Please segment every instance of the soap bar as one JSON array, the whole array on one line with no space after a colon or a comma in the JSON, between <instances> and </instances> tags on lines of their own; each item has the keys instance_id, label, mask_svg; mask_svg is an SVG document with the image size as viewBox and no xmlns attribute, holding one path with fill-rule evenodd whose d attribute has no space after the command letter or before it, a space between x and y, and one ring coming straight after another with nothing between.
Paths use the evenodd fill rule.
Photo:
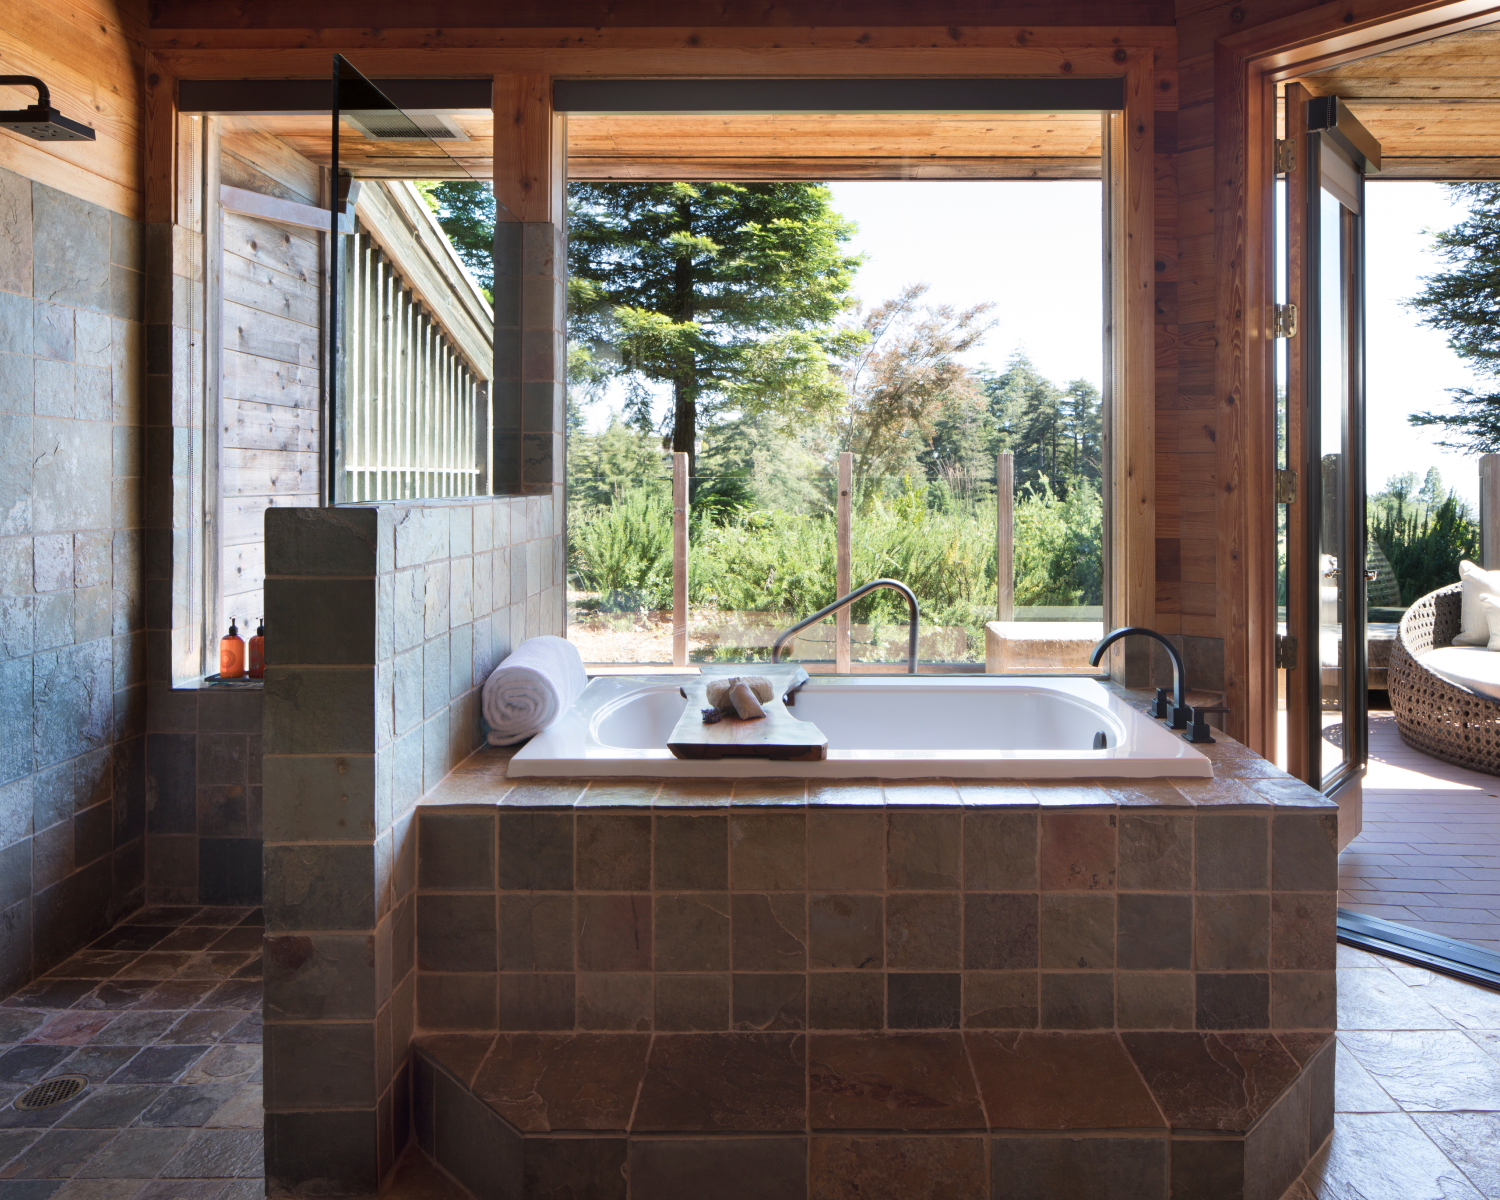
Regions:
<instances>
[{"instance_id":1,"label":"soap bar","mask_svg":"<svg viewBox=\"0 0 1500 1200\"><path fill-rule=\"evenodd\" d=\"M740 719L747 720L765 717L765 713L753 690L745 680L735 681L729 692L728 699Z\"/></svg>"},{"instance_id":2,"label":"soap bar","mask_svg":"<svg viewBox=\"0 0 1500 1200\"><path fill-rule=\"evenodd\" d=\"M720 708L728 706L730 690L738 683L746 684L754 697L762 703L769 702L773 696L773 689L769 680L763 676L733 676L712 680L706 684L706 695L710 704Z\"/></svg>"}]
</instances>

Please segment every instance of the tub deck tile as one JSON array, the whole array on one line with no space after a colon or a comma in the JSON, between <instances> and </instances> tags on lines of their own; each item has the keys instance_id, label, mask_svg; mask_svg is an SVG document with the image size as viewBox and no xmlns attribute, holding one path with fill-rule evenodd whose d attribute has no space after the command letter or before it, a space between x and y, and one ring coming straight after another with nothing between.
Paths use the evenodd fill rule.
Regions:
<instances>
[{"instance_id":1,"label":"tub deck tile","mask_svg":"<svg viewBox=\"0 0 1500 1200\"><path fill-rule=\"evenodd\" d=\"M985 1116L961 1033L885 1033L881 1034L815 1034L810 1037L808 1082L810 1126L814 1129L860 1130L985 1129Z\"/></svg>"},{"instance_id":2,"label":"tub deck tile","mask_svg":"<svg viewBox=\"0 0 1500 1200\"><path fill-rule=\"evenodd\" d=\"M1167 1123L1116 1033L1004 1032L966 1033L964 1038L982 1095L990 1127L995 1130L1084 1129L1165 1129Z\"/></svg>"},{"instance_id":3,"label":"tub deck tile","mask_svg":"<svg viewBox=\"0 0 1500 1200\"><path fill-rule=\"evenodd\" d=\"M1297 1078L1300 1068L1296 1060L1271 1033L1183 1032L1124 1033L1121 1038L1175 1133L1188 1130L1245 1133Z\"/></svg>"}]
</instances>

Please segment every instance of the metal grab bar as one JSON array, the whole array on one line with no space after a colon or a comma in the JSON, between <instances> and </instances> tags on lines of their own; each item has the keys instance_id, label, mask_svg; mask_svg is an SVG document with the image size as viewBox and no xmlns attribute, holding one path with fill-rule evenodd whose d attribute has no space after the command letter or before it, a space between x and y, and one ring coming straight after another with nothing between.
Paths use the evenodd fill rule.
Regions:
<instances>
[{"instance_id":1,"label":"metal grab bar","mask_svg":"<svg viewBox=\"0 0 1500 1200\"><path fill-rule=\"evenodd\" d=\"M908 586L894 579L882 578L863 585L829 605L783 631L776 639L772 649L771 663L779 663L781 650L784 644L799 632L876 589L888 588L903 594L909 606L910 618L907 673L916 675L919 621L919 604L914 594Z\"/></svg>"}]
</instances>

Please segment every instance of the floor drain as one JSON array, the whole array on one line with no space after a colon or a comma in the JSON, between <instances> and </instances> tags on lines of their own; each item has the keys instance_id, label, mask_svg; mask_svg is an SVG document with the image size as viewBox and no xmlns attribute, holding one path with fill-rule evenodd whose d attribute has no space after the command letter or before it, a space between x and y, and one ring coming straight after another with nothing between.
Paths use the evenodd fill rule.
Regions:
<instances>
[{"instance_id":1,"label":"floor drain","mask_svg":"<svg viewBox=\"0 0 1500 1200\"><path fill-rule=\"evenodd\" d=\"M46 1108L72 1099L87 1086L88 1080L81 1075L63 1075L44 1080L27 1090L14 1100L13 1107L20 1110L33 1110Z\"/></svg>"}]
</instances>

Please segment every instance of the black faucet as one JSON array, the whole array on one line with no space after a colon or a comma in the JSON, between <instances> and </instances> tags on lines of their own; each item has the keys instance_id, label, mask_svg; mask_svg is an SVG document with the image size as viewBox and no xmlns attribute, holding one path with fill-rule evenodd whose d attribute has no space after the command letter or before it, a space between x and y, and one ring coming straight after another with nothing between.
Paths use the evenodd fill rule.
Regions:
<instances>
[{"instance_id":1,"label":"black faucet","mask_svg":"<svg viewBox=\"0 0 1500 1200\"><path fill-rule=\"evenodd\" d=\"M1149 711L1151 716L1165 719L1169 729L1184 730L1193 714L1186 703L1185 667L1180 651L1165 635L1145 627L1132 626L1118 628L1107 633L1095 647L1090 658L1090 664L1097 667L1104 653L1115 641L1130 635L1141 635L1155 639L1165 647L1173 666L1173 695L1170 707L1167 702L1166 689L1157 688L1155 702Z\"/></svg>"}]
</instances>

